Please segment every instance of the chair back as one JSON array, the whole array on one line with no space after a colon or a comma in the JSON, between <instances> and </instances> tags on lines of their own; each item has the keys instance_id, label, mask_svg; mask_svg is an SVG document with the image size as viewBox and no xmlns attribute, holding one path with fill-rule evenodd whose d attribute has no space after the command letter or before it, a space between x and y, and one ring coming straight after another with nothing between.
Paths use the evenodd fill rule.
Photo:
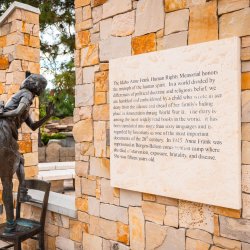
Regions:
<instances>
[{"instance_id":1,"label":"chair back","mask_svg":"<svg viewBox=\"0 0 250 250\"><path fill-rule=\"evenodd\" d=\"M42 202L38 201L39 200L32 199L27 202L20 201L20 188L19 188L17 197L16 216L17 219L20 218L21 203L28 203L39 204L39 208L41 205L41 210L40 223L43 228L44 228L46 216L47 209L48 203L49 194L50 190L50 186L51 184L45 181L41 180L34 179L30 179L25 181L26 182L26 186L28 189L32 189L44 192L44 196L43 197Z\"/></svg>"}]
</instances>

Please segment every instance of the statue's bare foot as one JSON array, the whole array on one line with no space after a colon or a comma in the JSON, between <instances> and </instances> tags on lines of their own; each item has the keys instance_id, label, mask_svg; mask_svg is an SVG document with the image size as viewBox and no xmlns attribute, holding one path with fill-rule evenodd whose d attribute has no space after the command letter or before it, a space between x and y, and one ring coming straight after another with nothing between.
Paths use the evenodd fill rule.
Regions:
<instances>
[{"instance_id":1,"label":"statue's bare foot","mask_svg":"<svg viewBox=\"0 0 250 250\"><path fill-rule=\"evenodd\" d=\"M19 200L21 202L28 202L33 198L29 195L28 194L28 189L26 188L21 187L20 189L20 193Z\"/></svg>"}]
</instances>

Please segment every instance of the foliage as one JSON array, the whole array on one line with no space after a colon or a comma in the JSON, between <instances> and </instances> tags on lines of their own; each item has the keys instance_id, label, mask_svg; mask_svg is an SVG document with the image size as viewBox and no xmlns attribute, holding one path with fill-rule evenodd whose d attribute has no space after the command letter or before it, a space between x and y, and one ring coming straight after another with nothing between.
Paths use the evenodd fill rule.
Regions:
<instances>
[{"instance_id":1,"label":"foliage","mask_svg":"<svg viewBox=\"0 0 250 250\"><path fill-rule=\"evenodd\" d=\"M53 91L47 90L40 98L40 115L42 118L45 114L45 106L51 101L55 104L56 112L55 116L62 118L68 116L72 116L74 105L74 93L75 77L73 57L74 45L75 38L74 35L74 25L75 21L74 14L74 0L22 0L23 3L39 8L41 12L40 19L41 40L42 62L41 64L44 72L48 73L53 76ZM0 0L0 17L4 12L14 0Z\"/></svg>"},{"instance_id":2,"label":"foliage","mask_svg":"<svg viewBox=\"0 0 250 250\"><path fill-rule=\"evenodd\" d=\"M47 145L49 140L52 139L65 139L66 137L66 136L60 133L56 133L52 134L42 133L41 135L41 139L44 145Z\"/></svg>"}]
</instances>

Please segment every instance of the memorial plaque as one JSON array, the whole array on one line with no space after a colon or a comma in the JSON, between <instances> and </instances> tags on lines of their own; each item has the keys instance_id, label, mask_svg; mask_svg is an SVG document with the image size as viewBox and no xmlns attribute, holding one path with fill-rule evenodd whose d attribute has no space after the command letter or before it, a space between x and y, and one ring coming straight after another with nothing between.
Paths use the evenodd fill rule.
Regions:
<instances>
[{"instance_id":1,"label":"memorial plaque","mask_svg":"<svg viewBox=\"0 0 250 250\"><path fill-rule=\"evenodd\" d=\"M115 59L110 61L110 129L111 185L115 187L181 199L236 209L241 209L241 143L240 62L240 39L235 37L227 39L188 46L129 57Z\"/></svg>"}]
</instances>

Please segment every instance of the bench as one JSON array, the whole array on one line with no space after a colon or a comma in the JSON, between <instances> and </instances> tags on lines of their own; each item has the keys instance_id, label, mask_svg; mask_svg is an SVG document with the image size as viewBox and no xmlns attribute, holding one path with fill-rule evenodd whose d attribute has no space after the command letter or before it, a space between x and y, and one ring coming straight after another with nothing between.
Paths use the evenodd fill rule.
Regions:
<instances>
[{"instance_id":1,"label":"bench","mask_svg":"<svg viewBox=\"0 0 250 250\"><path fill-rule=\"evenodd\" d=\"M75 172L75 162L52 162L50 163L39 163L38 166L39 170L38 179L39 179L51 182L51 190L55 192L64 193L64 181L67 180L73 180L73 184L74 186Z\"/></svg>"}]
</instances>

